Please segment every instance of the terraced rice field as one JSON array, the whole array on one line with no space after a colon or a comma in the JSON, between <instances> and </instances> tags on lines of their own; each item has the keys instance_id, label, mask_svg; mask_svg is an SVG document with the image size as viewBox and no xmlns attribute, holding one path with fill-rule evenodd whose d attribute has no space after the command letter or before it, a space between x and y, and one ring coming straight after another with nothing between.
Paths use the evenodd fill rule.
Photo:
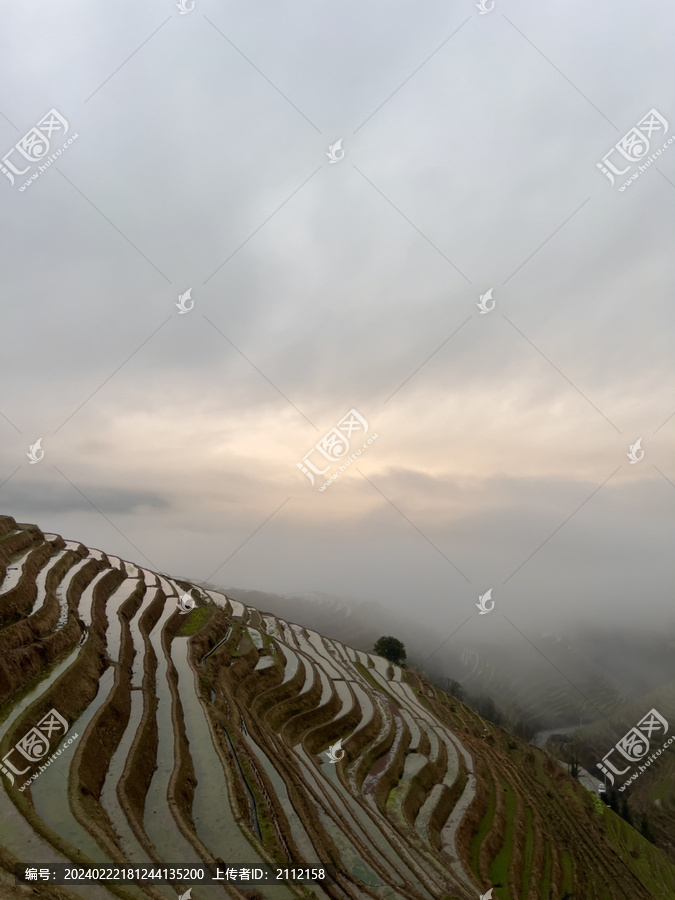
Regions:
<instances>
[{"instance_id":1,"label":"terraced rice field","mask_svg":"<svg viewBox=\"0 0 675 900\"><path fill-rule=\"evenodd\" d=\"M675 870L609 810L601 823L589 800L544 754L487 725L473 712L397 665L231 599L60 538L0 516L0 756L6 768L0 780L0 898L35 896L13 883L13 864L73 861L79 865L148 863L178 865L223 861L228 865L330 866L335 878L319 887L283 884L270 887L169 885L152 887L36 887L35 894L54 900L72 897L171 898L191 888L191 900L214 898L392 898L396 900L469 900L494 887L494 898L598 897L616 900L629 895L638 898L675 896ZM53 709L63 723L31 764L16 752L16 744ZM198 603L184 615L177 603L188 590ZM69 738L74 740L41 772L38 765ZM627 859L598 865L598 852L610 857L628 847ZM345 754L335 764L327 751L340 740Z\"/></svg>"}]
</instances>

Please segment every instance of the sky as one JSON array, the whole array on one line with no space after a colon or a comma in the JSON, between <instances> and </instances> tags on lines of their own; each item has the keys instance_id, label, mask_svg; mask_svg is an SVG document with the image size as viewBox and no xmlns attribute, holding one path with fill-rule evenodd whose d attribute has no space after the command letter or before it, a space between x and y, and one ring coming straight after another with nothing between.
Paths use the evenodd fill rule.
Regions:
<instances>
[{"instance_id":1,"label":"sky","mask_svg":"<svg viewBox=\"0 0 675 900\"><path fill-rule=\"evenodd\" d=\"M26 1L2 6L0 124L3 164L26 173L0 177L3 261L0 291L0 512L153 568L227 586L279 593L323 592L381 606L433 625L439 641L463 627L487 637L588 621L660 629L673 626L672 525L675 508L672 253L675 218L675 148L664 145L675 132L671 4L517 0L426 2L257 3L174 0L51 3ZM490 589L493 615L481 615L475 603ZM359 449L345 471L322 491L318 487ZM598 167L606 159L616 172L613 183ZM307 458L323 476L302 474Z\"/></svg>"}]
</instances>

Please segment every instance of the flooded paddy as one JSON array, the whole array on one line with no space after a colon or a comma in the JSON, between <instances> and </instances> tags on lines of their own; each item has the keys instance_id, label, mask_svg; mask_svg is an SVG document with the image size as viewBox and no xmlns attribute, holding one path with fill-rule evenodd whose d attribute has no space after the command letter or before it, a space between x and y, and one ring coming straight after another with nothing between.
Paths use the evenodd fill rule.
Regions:
<instances>
[{"instance_id":1,"label":"flooded paddy","mask_svg":"<svg viewBox=\"0 0 675 900\"><path fill-rule=\"evenodd\" d=\"M259 651L264 649L264 641L261 633L258 629L254 628L249 625L245 630L245 631L249 636L253 644Z\"/></svg>"},{"instance_id":2,"label":"flooded paddy","mask_svg":"<svg viewBox=\"0 0 675 900\"><path fill-rule=\"evenodd\" d=\"M109 570L104 570L96 574L94 578L82 593L78 610L79 615L86 627L90 627L92 623L91 610L93 599L93 594L97 586Z\"/></svg>"},{"instance_id":3,"label":"flooded paddy","mask_svg":"<svg viewBox=\"0 0 675 900\"><path fill-rule=\"evenodd\" d=\"M248 733L245 740L253 750L253 755L263 768L268 776L281 803L290 826L294 841L304 858L300 860L289 860L289 864L299 865L304 864L315 865L321 862L305 828L293 807L284 781L270 759Z\"/></svg>"},{"instance_id":4,"label":"flooded paddy","mask_svg":"<svg viewBox=\"0 0 675 900\"><path fill-rule=\"evenodd\" d=\"M108 626L106 634L106 645L108 655L112 661L118 662L121 637L121 621L119 617L119 609L130 597L139 585L139 580L134 578L127 578L118 587L109 598L106 607L106 613L108 620Z\"/></svg>"},{"instance_id":5,"label":"flooded paddy","mask_svg":"<svg viewBox=\"0 0 675 900\"><path fill-rule=\"evenodd\" d=\"M157 575L153 572L142 567L141 571L147 587L153 587L158 586L158 580Z\"/></svg>"},{"instance_id":6,"label":"flooded paddy","mask_svg":"<svg viewBox=\"0 0 675 900\"><path fill-rule=\"evenodd\" d=\"M56 631L66 622L68 589L91 559L109 560L125 577L105 599L106 649L112 662L118 662L122 632L128 625L119 612L137 590L137 609L128 622L134 652L130 659L129 717L102 780L100 801L120 848L132 866L149 860L124 813L116 793L150 698L142 693L149 644L156 664L157 768L153 770L154 741L148 749L147 767L140 783L147 788L142 824L160 859L169 864L198 865L201 854L221 858L228 865L254 866L266 862L264 849L254 834L273 843L267 811L282 809L285 835L290 836L298 857L280 866L320 866L322 853L312 822L322 824L341 854L340 870L351 879L351 887L335 889L334 897L349 900L369 896L392 900L430 899L452 891L451 879L458 878L468 887L471 881L453 854L455 832L476 791L471 758L454 735L427 709L399 667L364 651L357 651L310 630L198 586L94 550L83 560L81 544L73 540L59 550L53 537L51 558L34 576L38 598L33 610L44 604L47 579L68 551L78 554L54 591L60 607ZM67 786L75 746L61 753L32 785L36 814L51 832L96 863L106 863L106 854L94 841L95 829L80 826L68 804ZM204 662L232 635L232 626L214 631L207 615L177 616L177 603L186 593L201 603L214 604L242 623L246 647L259 650L254 669L260 673L284 659L283 676L249 678L253 662L233 662L224 653L199 670L199 683L187 655L192 640ZM333 721L349 716L360 721L345 728L341 738L347 745L366 726L373 730L366 743L337 766L325 754L309 755L303 746L315 726L310 709ZM36 862L60 857L11 804L0 822L0 841L20 859L28 853ZM274 718L280 733L251 737L243 722L243 698L256 709L256 694L297 678L301 661L304 675L292 693L285 686L277 696L286 696ZM0 737L78 660L79 645L49 670L23 698L17 690L14 703L4 709ZM427 759L418 749L429 746L429 758L438 760L443 743L447 751L447 767L430 786L413 825L402 816L403 803ZM442 857L429 843L429 822L447 787L458 779L462 756L469 774L463 793L442 829L441 842L450 859ZM117 670L114 666L103 672L95 698L69 729L82 741L108 698ZM98 573L81 594L79 615L90 635L93 597L111 568ZM173 782L179 749L193 765L194 779L186 795ZM17 583L31 552L45 553L45 544L36 544L16 556L1 587ZM228 715L227 731L213 735L208 717L218 684L218 709ZM232 758L233 773L248 827L239 825L228 786ZM160 598L165 602L147 640L140 632L140 621ZM289 886L275 885L260 891L265 900L288 900L296 894ZM396 722L393 745L375 758L370 754ZM110 895L97 887L84 886L72 893L94 900ZM281 744L291 718L297 738L292 751ZM192 888L192 900L210 900L215 889ZM383 788L387 780L386 810L378 808L373 790ZM165 631L170 622L171 636L184 623L195 638L170 636ZM174 886L156 887L165 900L176 900ZM327 900L328 890L311 887L304 894ZM173 802L191 802L184 822ZM326 744L339 738L325 723ZM165 633L172 657L167 661L162 640ZM326 704L338 707L329 718ZM180 722L180 744L173 723Z\"/></svg>"},{"instance_id":7,"label":"flooded paddy","mask_svg":"<svg viewBox=\"0 0 675 900\"><path fill-rule=\"evenodd\" d=\"M237 824L233 814L222 765L214 746L204 710L195 692L194 675L188 660L188 638L175 638L172 644L172 658L178 673L178 687L185 720L185 726L197 782L192 811L197 835L214 856L225 859L228 865L258 865L267 863L245 836ZM272 900L285 900L294 896L286 886L265 887L265 894Z\"/></svg>"},{"instance_id":8,"label":"flooded paddy","mask_svg":"<svg viewBox=\"0 0 675 900\"><path fill-rule=\"evenodd\" d=\"M0 778L0 795L3 813L0 817L0 843L20 861L26 860L40 864L69 861L38 836L15 807L11 798L22 784L21 776L15 776L15 785L11 786L5 778ZM18 717L34 703L74 661L79 651L78 647L58 664L19 702L14 705L6 716L0 729L0 739L6 734ZM76 748L75 741L53 761L32 785L33 790L50 775L65 784L67 776L67 767ZM97 886L77 886L69 889L75 894L89 900L110 900L108 892ZM94 854L93 861L97 861L100 854L98 846L92 840L88 849ZM25 777L38 770L39 762L33 765ZM78 730L71 725L67 736ZM53 746L62 746L63 740Z\"/></svg>"},{"instance_id":9,"label":"flooded paddy","mask_svg":"<svg viewBox=\"0 0 675 900\"><path fill-rule=\"evenodd\" d=\"M67 842L87 855L93 862L111 864L112 862L96 843L91 835L75 818L69 806L67 790L68 786L68 770L78 743L74 742L47 768L31 786L30 790L36 812L45 824ZM113 671L108 668L101 678L97 695L80 717L71 724L68 734L77 733L81 739L92 718L107 697L113 683Z\"/></svg>"},{"instance_id":10,"label":"flooded paddy","mask_svg":"<svg viewBox=\"0 0 675 900\"><path fill-rule=\"evenodd\" d=\"M397 855L374 824L366 812L342 786L334 765L327 760L321 762L319 770L312 764L302 745L297 745L294 749L302 766L304 776L317 793L326 797L320 815L321 822L331 838L341 851L341 861L348 872L367 884L374 886L382 883L382 879L365 859L347 835L346 830L366 846L387 872L394 883L403 881L387 860L397 860ZM331 804L336 805L340 812L336 819ZM323 777L319 780L319 771Z\"/></svg>"},{"instance_id":11,"label":"flooded paddy","mask_svg":"<svg viewBox=\"0 0 675 900\"><path fill-rule=\"evenodd\" d=\"M150 634L150 640L157 658L156 683L156 694L158 701L156 717L158 732L157 770L153 774L146 798L144 818L144 829L163 859L170 862L193 863L199 861L196 852L183 835L168 810L167 801L169 781L174 767L174 735L171 714L172 698L167 679L167 662L161 643L161 634L165 623L175 610L171 597L166 600L163 612Z\"/></svg>"},{"instance_id":12,"label":"flooded paddy","mask_svg":"<svg viewBox=\"0 0 675 900\"><path fill-rule=\"evenodd\" d=\"M60 610L59 618L54 630L57 631L64 627L67 621L69 613L68 604L68 591L73 578L85 566L90 562L88 557L77 562L69 569L60 585L56 589L55 594L59 602Z\"/></svg>"},{"instance_id":13,"label":"flooded paddy","mask_svg":"<svg viewBox=\"0 0 675 900\"><path fill-rule=\"evenodd\" d=\"M0 596L17 586L22 576L25 563L29 557L37 549L33 544L21 552L19 556L8 565L4 579L0 585Z\"/></svg>"},{"instance_id":14,"label":"flooded paddy","mask_svg":"<svg viewBox=\"0 0 675 900\"><path fill-rule=\"evenodd\" d=\"M244 604L239 602L235 600L230 599L229 602L232 609L232 615L237 618L244 618L246 611Z\"/></svg>"},{"instance_id":15,"label":"flooded paddy","mask_svg":"<svg viewBox=\"0 0 675 900\"><path fill-rule=\"evenodd\" d=\"M79 645L71 651L66 657L56 664L42 676L33 689L11 707L5 709L5 716L0 725L0 742L15 720L54 683L75 660L80 651Z\"/></svg>"},{"instance_id":16,"label":"flooded paddy","mask_svg":"<svg viewBox=\"0 0 675 900\"><path fill-rule=\"evenodd\" d=\"M342 673L336 668L336 662L324 644L320 635L315 632L309 632L309 636L308 641L310 646L316 650L319 659L323 668L331 678L338 678L342 677Z\"/></svg>"},{"instance_id":17,"label":"flooded paddy","mask_svg":"<svg viewBox=\"0 0 675 900\"><path fill-rule=\"evenodd\" d=\"M284 637L277 619L272 616L266 615L262 617L267 634L283 642Z\"/></svg>"},{"instance_id":18,"label":"flooded paddy","mask_svg":"<svg viewBox=\"0 0 675 900\"><path fill-rule=\"evenodd\" d=\"M225 595L219 592L208 590L206 592L216 605L225 610L226 613L231 613L232 611L231 603Z\"/></svg>"},{"instance_id":19,"label":"flooded paddy","mask_svg":"<svg viewBox=\"0 0 675 900\"><path fill-rule=\"evenodd\" d=\"M271 656L262 656L258 661L255 667L254 666L254 671L258 671L266 669L275 665L275 659Z\"/></svg>"},{"instance_id":20,"label":"flooded paddy","mask_svg":"<svg viewBox=\"0 0 675 900\"><path fill-rule=\"evenodd\" d=\"M374 706L371 699L360 684L356 682L350 682L351 687L354 692L359 703L362 715L361 721L353 733L354 733L369 724L373 717L374 713Z\"/></svg>"},{"instance_id":21,"label":"flooded paddy","mask_svg":"<svg viewBox=\"0 0 675 900\"><path fill-rule=\"evenodd\" d=\"M343 681L336 681L334 684L335 689L341 701L341 707L335 714L334 719L338 718L350 712L354 705L354 698L347 682Z\"/></svg>"},{"instance_id":22,"label":"flooded paddy","mask_svg":"<svg viewBox=\"0 0 675 900\"><path fill-rule=\"evenodd\" d=\"M147 609L155 600L158 594L159 588L151 585L146 587L146 591L140 607L129 623L130 632L133 640L134 650L135 655L133 659L132 666L131 686L135 688L140 688L142 684L144 672L145 650L145 643L139 629L140 620L145 613Z\"/></svg>"},{"instance_id":23,"label":"flooded paddy","mask_svg":"<svg viewBox=\"0 0 675 900\"><path fill-rule=\"evenodd\" d=\"M143 698L141 692L131 692L131 709L129 722L116 751L112 756L101 794L101 804L105 810L120 840L121 845L129 861L140 863L147 860L147 855L135 837L119 805L117 798L116 788L122 774L131 745L141 719L143 707Z\"/></svg>"},{"instance_id":24,"label":"flooded paddy","mask_svg":"<svg viewBox=\"0 0 675 900\"><path fill-rule=\"evenodd\" d=\"M296 674L299 662L299 658L295 652L288 646L284 645L282 649L286 658L286 664L282 684L284 684L290 680Z\"/></svg>"},{"instance_id":25,"label":"flooded paddy","mask_svg":"<svg viewBox=\"0 0 675 900\"><path fill-rule=\"evenodd\" d=\"M401 714L406 723L411 736L409 747L410 752L416 750L419 746L421 738L421 731L416 721L408 710L402 709Z\"/></svg>"},{"instance_id":26,"label":"flooded paddy","mask_svg":"<svg viewBox=\"0 0 675 900\"><path fill-rule=\"evenodd\" d=\"M57 552L40 571L36 577L35 581L37 588L37 594L36 599L30 612L30 616L36 613L44 604L46 597L46 580L56 564L60 561L67 551L65 549Z\"/></svg>"}]
</instances>

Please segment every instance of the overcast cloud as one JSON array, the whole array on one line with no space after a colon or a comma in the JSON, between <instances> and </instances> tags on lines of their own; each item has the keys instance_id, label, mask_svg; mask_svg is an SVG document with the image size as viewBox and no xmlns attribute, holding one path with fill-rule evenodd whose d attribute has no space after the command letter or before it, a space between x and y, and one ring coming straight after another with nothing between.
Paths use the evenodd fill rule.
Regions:
<instances>
[{"instance_id":1,"label":"overcast cloud","mask_svg":"<svg viewBox=\"0 0 675 900\"><path fill-rule=\"evenodd\" d=\"M507 617L522 628L590 619L672 626L672 527L675 504L672 274L675 213L675 148L667 148L623 193L617 189L641 165L614 154L629 170L612 185L595 164L654 108L668 126L649 135L651 154L675 132L672 49L675 8L666 3L498 0L483 16L472 2L218 3L200 0L183 16L174 2L24 2L1 9L0 141L4 155L52 108L79 137L27 188L0 175L3 229L0 310L0 511L167 572L275 593L320 591L378 603L437 623L439 640L470 616L493 637ZM326 492L311 486L296 464L353 407L378 438ZM491 587L496 614L479 618L474 603ZM40 436L45 458L31 466L25 454ZM174 304L190 288L194 309L182 316ZM491 288L495 307L482 315L476 303ZM644 458L632 465L626 453L640 437ZM326 151L340 139L345 157L331 164Z\"/></svg>"}]
</instances>

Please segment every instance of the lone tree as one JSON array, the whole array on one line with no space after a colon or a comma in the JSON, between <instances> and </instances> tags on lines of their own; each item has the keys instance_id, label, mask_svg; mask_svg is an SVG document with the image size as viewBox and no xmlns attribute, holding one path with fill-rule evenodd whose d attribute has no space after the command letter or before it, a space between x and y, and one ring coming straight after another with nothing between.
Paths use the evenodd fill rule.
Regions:
<instances>
[{"instance_id":1,"label":"lone tree","mask_svg":"<svg viewBox=\"0 0 675 900\"><path fill-rule=\"evenodd\" d=\"M404 644L399 640L391 636L383 636L378 639L374 645L374 653L387 659L391 662L400 665L404 665L407 656Z\"/></svg>"},{"instance_id":2,"label":"lone tree","mask_svg":"<svg viewBox=\"0 0 675 900\"><path fill-rule=\"evenodd\" d=\"M572 745L570 752L570 758L568 761L568 773L574 778L579 778L580 771L579 756L579 749L577 744L575 741Z\"/></svg>"}]
</instances>

